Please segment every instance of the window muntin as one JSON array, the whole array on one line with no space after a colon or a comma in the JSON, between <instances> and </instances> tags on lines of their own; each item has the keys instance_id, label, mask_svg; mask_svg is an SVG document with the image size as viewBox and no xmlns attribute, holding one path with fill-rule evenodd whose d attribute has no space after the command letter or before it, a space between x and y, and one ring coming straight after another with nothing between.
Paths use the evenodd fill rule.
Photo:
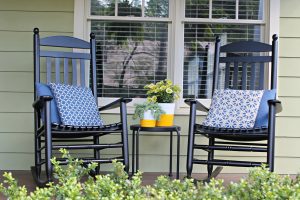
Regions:
<instances>
[{"instance_id":1,"label":"window muntin","mask_svg":"<svg viewBox=\"0 0 300 200\"><path fill-rule=\"evenodd\" d=\"M91 15L100 16L117 16L138 17L168 17L169 15L169 0L91 0L91 6L90 11Z\"/></svg>"},{"instance_id":2,"label":"window muntin","mask_svg":"<svg viewBox=\"0 0 300 200\"><path fill-rule=\"evenodd\" d=\"M145 0L145 12L144 16L147 17L169 17L169 0Z\"/></svg>"},{"instance_id":3,"label":"window muntin","mask_svg":"<svg viewBox=\"0 0 300 200\"><path fill-rule=\"evenodd\" d=\"M118 5L117 14L117 16L125 16L136 17L140 17L142 16L141 1L142 0L120 0L117 5Z\"/></svg>"},{"instance_id":4,"label":"window muntin","mask_svg":"<svg viewBox=\"0 0 300 200\"><path fill-rule=\"evenodd\" d=\"M250 0L252 1L246 0L239 0L239 9L238 7L239 13L238 18L241 19L258 20L263 20L264 6L264 1L260 0Z\"/></svg>"},{"instance_id":5,"label":"window muntin","mask_svg":"<svg viewBox=\"0 0 300 200\"><path fill-rule=\"evenodd\" d=\"M209 18L209 0L200 0L202 1L196 0L186 0L185 5L185 17L188 18Z\"/></svg>"},{"instance_id":6,"label":"window muntin","mask_svg":"<svg viewBox=\"0 0 300 200\"><path fill-rule=\"evenodd\" d=\"M91 15L106 16L114 16L115 14L115 3L114 1L100 0L91 0L90 13Z\"/></svg>"},{"instance_id":7,"label":"window muntin","mask_svg":"<svg viewBox=\"0 0 300 200\"><path fill-rule=\"evenodd\" d=\"M221 19L219 18L226 19L235 19L236 7L236 0L213 0L212 3L212 18Z\"/></svg>"}]
</instances>

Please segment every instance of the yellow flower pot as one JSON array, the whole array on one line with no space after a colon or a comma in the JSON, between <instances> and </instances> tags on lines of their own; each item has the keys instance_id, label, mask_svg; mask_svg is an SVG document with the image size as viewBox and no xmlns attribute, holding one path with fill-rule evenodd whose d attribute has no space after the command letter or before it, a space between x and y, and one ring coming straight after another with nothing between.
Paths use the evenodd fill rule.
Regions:
<instances>
[{"instance_id":1,"label":"yellow flower pot","mask_svg":"<svg viewBox=\"0 0 300 200\"><path fill-rule=\"evenodd\" d=\"M160 119L156 122L156 126L161 126L159 127L166 126L173 126L174 122L175 103L159 103L160 107L161 105L162 110L166 111L165 112L165 114L160 115Z\"/></svg>"},{"instance_id":2,"label":"yellow flower pot","mask_svg":"<svg viewBox=\"0 0 300 200\"><path fill-rule=\"evenodd\" d=\"M141 127L155 127L156 123L156 121L150 110L146 111L144 114L144 118L140 120L140 123Z\"/></svg>"}]
</instances>

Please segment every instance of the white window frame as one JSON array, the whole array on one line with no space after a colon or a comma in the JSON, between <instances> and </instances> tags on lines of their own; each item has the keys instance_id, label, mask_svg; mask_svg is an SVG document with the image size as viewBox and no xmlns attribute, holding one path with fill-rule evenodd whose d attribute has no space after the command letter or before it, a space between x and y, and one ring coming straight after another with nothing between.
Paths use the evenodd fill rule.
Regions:
<instances>
[{"instance_id":1,"label":"white window frame","mask_svg":"<svg viewBox=\"0 0 300 200\"><path fill-rule=\"evenodd\" d=\"M280 2L280 0L265 0L265 8L263 20L250 20L228 19L212 19L210 11L208 19L190 18L185 18L184 7L185 9L185 0L169 0L169 18L156 18L146 17L148 18L140 17L125 17L129 21L149 21L168 22L169 26L168 48L167 77L172 80L176 84L182 86L183 81L184 37L184 23L187 22L214 23L246 24L263 24L265 27L265 36L266 42L272 42L272 34L279 33ZM89 15L90 4L90 0L74 0L74 36L88 41L91 25L90 20L111 20L111 17L105 16L93 16ZM185 115L189 114L189 107L185 104L181 93L181 98L177 103L176 114L181 115ZM133 113L135 103L143 101L143 99L135 98L128 106L128 113ZM117 98L98 98L99 105L104 105L116 99ZM202 103L208 106L210 105L210 99L199 99ZM115 110L106 111L106 113L118 113L119 109L113 109ZM113 16L114 20L124 19L124 17L119 17ZM204 115L207 113L199 112L198 115ZM212 0L210 0L210 7L212 4Z\"/></svg>"}]
</instances>

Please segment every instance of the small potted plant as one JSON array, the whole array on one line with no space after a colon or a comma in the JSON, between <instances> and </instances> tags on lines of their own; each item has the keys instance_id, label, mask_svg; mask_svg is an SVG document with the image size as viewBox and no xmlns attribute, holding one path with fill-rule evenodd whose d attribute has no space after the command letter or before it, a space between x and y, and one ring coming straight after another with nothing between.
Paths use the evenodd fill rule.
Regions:
<instances>
[{"instance_id":1,"label":"small potted plant","mask_svg":"<svg viewBox=\"0 0 300 200\"><path fill-rule=\"evenodd\" d=\"M155 102L145 101L147 102L145 102L141 104L135 104L135 111L133 117L133 119L135 119L139 118L141 127L155 127L156 123L156 119L157 121L161 115L165 113L159 104Z\"/></svg>"},{"instance_id":2,"label":"small potted plant","mask_svg":"<svg viewBox=\"0 0 300 200\"><path fill-rule=\"evenodd\" d=\"M156 124L156 126L173 126L175 107L175 103L174 103L179 97L181 90L179 86L173 84L171 80L166 80L158 82L155 84L152 83L147 85L144 88L148 90L147 92L148 98L147 98L149 102L157 103L161 106L162 110L164 110L165 114L162 114Z\"/></svg>"}]
</instances>

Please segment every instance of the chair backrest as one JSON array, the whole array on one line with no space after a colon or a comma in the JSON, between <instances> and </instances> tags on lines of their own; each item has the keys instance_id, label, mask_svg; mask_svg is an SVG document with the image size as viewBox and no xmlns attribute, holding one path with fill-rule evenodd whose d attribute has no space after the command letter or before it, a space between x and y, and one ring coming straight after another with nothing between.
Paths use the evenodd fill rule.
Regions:
<instances>
[{"instance_id":1,"label":"chair backrest","mask_svg":"<svg viewBox=\"0 0 300 200\"><path fill-rule=\"evenodd\" d=\"M79 85L91 88L96 99L97 97L96 72L95 34L91 33L90 36L90 42L85 41L80 39L68 36L53 36L42 38L39 35L39 29L35 27L34 32L34 84L42 82L48 83L52 82L73 85ZM90 77L89 74L91 75L91 85L85 77ZM34 89L34 98L36 99L37 95L35 86ZM76 48L76 52L72 51Z\"/></svg>"},{"instance_id":2,"label":"chair backrest","mask_svg":"<svg viewBox=\"0 0 300 200\"><path fill-rule=\"evenodd\" d=\"M278 39L277 35L273 35L272 45L253 41L243 41L231 43L223 46L220 45L220 40L217 36L215 47L214 71L213 84L213 91L216 89L225 89L252 90L275 89L277 88L277 68L278 46ZM271 83L266 76L266 71L271 75Z\"/></svg>"}]
</instances>

